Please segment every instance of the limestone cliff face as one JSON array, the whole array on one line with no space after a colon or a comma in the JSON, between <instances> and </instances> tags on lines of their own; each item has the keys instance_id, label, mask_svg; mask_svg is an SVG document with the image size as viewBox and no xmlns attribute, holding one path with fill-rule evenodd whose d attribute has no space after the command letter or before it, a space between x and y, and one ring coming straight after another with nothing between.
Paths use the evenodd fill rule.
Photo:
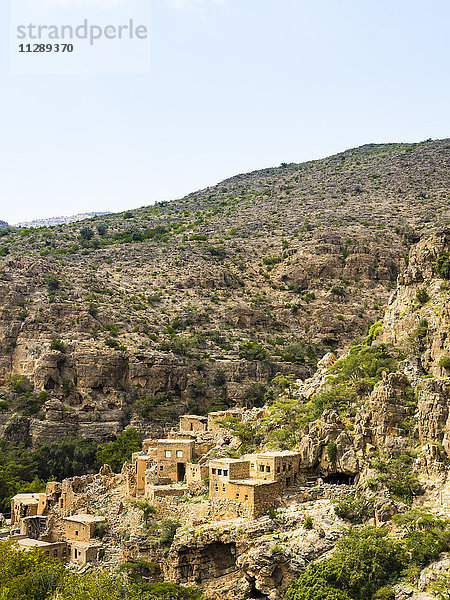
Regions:
<instances>
[{"instance_id":1,"label":"limestone cliff face","mask_svg":"<svg viewBox=\"0 0 450 600\"><path fill-rule=\"evenodd\" d=\"M450 251L450 229L445 229L428 237L424 237L411 251L407 269L399 275L397 290L391 297L383 321L383 328L380 340L405 348L410 354L420 354L420 367L427 373L438 378L448 376L448 371L438 365L443 356L450 356L450 336L449 332L450 314L450 298L448 282L444 281L436 271L436 263L440 253ZM420 325L423 331L417 330Z\"/></svg>"}]
</instances>

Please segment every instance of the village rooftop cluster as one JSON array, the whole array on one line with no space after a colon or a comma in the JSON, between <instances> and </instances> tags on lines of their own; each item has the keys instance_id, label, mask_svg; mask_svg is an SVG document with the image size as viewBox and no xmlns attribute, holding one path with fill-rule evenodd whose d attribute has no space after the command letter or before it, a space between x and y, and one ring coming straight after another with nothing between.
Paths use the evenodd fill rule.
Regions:
<instances>
[{"instance_id":1,"label":"village rooftop cluster","mask_svg":"<svg viewBox=\"0 0 450 600\"><path fill-rule=\"evenodd\" d=\"M146 498L159 515L169 514L171 504L182 496L195 495L208 487L208 501L205 505L210 520L218 521L236 518L257 519L274 508L284 488L296 485L306 480L300 469L300 451L261 452L236 458L216 458L214 451L218 440L223 434L222 420L228 416L241 421L244 411L236 409L211 413L207 416L187 415L180 417L179 430L170 432L165 439L144 439L141 452L133 454L131 463L125 464L122 470L125 498ZM11 528L0 535L16 542L24 551L38 546L45 554L80 565L101 560L104 550L98 536L99 527L107 527L106 517L81 512L79 499L83 486L99 476L115 476L106 464L98 474L47 483L46 493L18 494L11 500Z\"/></svg>"}]
</instances>

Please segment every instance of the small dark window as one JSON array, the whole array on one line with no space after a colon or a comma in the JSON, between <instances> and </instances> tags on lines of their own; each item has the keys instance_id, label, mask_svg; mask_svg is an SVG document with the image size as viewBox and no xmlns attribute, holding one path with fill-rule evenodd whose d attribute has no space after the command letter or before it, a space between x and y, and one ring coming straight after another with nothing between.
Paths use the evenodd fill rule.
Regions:
<instances>
[{"instance_id":1,"label":"small dark window","mask_svg":"<svg viewBox=\"0 0 450 600\"><path fill-rule=\"evenodd\" d=\"M76 530L75 533L76 536L80 535L79 534L78 530Z\"/></svg>"},{"instance_id":2,"label":"small dark window","mask_svg":"<svg viewBox=\"0 0 450 600\"><path fill-rule=\"evenodd\" d=\"M248 495L245 495L244 498L245 501L249 500L248 499Z\"/></svg>"},{"instance_id":3,"label":"small dark window","mask_svg":"<svg viewBox=\"0 0 450 600\"><path fill-rule=\"evenodd\" d=\"M223 469L225 470L223 470L223 475L226 476L228 475L228 470Z\"/></svg>"},{"instance_id":4,"label":"small dark window","mask_svg":"<svg viewBox=\"0 0 450 600\"><path fill-rule=\"evenodd\" d=\"M222 475L222 469L218 469L217 472L218 475Z\"/></svg>"},{"instance_id":5,"label":"small dark window","mask_svg":"<svg viewBox=\"0 0 450 600\"><path fill-rule=\"evenodd\" d=\"M277 473L280 473L280 466L278 466L277 469Z\"/></svg>"},{"instance_id":6,"label":"small dark window","mask_svg":"<svg viewBox=\"0 0 450 600\"><path fill-rule=\"evenodd\" d=\"M263 472L264 472L265 467L263 466L265 465L260 465L260 471Z\"/></svg>"},{"instance_id":7,"label":"small dark window","mask_svg":"<svg viewBox=\"0 0 450 600\"><path fill-rule=\"evenodd\" d=\"M216 468L212 468L212 474L216 474Z\"/></svg>"},{"instance_id":8,"label":"small dark window","mask_svg":"<svg viewBox=\"0 0 450 600\"><path fill-rule=\"evenodd\" d=\"M266 468L266 472L270 472L271 468L270 470L270 466L267 465Z\"/></svg>"}]
</instances>

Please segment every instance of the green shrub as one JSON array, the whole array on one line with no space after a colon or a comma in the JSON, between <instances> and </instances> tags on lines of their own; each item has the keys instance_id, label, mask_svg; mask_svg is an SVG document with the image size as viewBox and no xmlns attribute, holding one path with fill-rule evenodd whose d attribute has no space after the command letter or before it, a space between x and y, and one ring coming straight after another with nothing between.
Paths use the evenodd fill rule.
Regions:
<instances>
[{"instance_id":1,"label":"green shrub","mask_svg":"<svg viewBox=\"0 0 450 600\"><path fill-rule=\"evenodd\" d=\"M416 298L420 305L423 305L427 303L430 299L430 297L426 289L427 288L418 288L416 291Z\"/></svg>"},{"instance_id":2,"label":"green shrub","mask_svg":"<svg viewBox=\"0 0 450 600\"><path fill-rule=\"evenodd\" d=\"M306 530L311 530L313 527L313 520L311 516L307 516L303 524L303 528Z\"/></svg>"},{"instance_id":3,"label":"green shrub","mask_svg":"<svg viewBox=\"0 0 450 600\"><path fill-rule=\"evenodd\" d=\"M378 321L370 326L367 337L366 336L365 343L367 346L371 346L381 331L383 325L383 321Z\"/></svg>"},{"instance_id":4,"label":"green shrub","mask_svg":"<svg viewBox=\"0 0 450 600\"><path fill-rule=\"evenodd\" d=\"M33 390L32 384L27 377L19 375L15 375L10 378L9 385L9 389L19 394L23 394L29 392Z\"/></svg>"},{"instance_id":5,"label":"green shrub","mask_svg":"<svg viewBox=\"0 0 450 600\"><path fill-rule=\"evenodd\" d=\"M159 541L163 545L170 546L172 543L175 536L177 530L181 525L178 520L168 518L162 520L159 526L161 533Z\"/></svg>"},{"instance_id":6,"label":"green shrub","mask_svg":"<svg viewBox=\"0 0 450 600\"><path fill-rule=\"evenodd\" d=\"M145 524L149 525L152 516L156 514L156 510L154 506L149 503L148 497L143 499L137 500L133 499L132 502L133 506L134 506L142 511Z\"/></svg>"},{"instance_id":7,"label":"green shrub","mask_svg":"<svg viewBox=\"0 0 450 600\"><path fill-rule=\"evenodd\" d=\"M438 576L436 580L430 587L431 590L436 596L439 600L450 600L450 575L445 573Z\"/></svg>"},{"instance_id":8,"label":"green shrub","mask_svg":"<svg viewBox=\"0 0 450 600\"><path fill-rule=\"evenodd\" d=\"M241 343L239 347L239 354L240 358L251 361L265 360L267 357L267 352L263 345L255 341L247 341Z\"/></svg>"},{"instance_id":9,"label":"green shrub","mask_svg":"<svg viewBox=\"0 0 450 600\"><path fill-rule=\"evenodd\" d=\"M298 579L292 582L286 594L286 600L327 600L332 598L342 600L370 600L377 591L391 581L395 576L399 574L405 562L404 553L400 545L386 537L386 530L368 527L361 529L352 529L337 543L335 552L332 557L309 565L303 575Z\"/></svg>"},{"instance_id":10,"label":"green shrub","mask_svg":"<svg viewBox=\"0 0 450 600\"><path fill-rule=\"evenodd\" d=\"M341 518L349 521L354 524L361 524L364 520L373 516L373 501L366 500L359 492L350 494L334 502L334 510L337 516Z\"/></svg>"},{"instance_id":11,"label":"green shrub","mask_svg":"<svg viewBox=\"0 0 450 600\"><path fill-rule=\"evenodd\" d=\"M335 464L335 463L337 459L337 448L336 443L333 441L328 444L326 449L327 451L328 460L329 460L331 464Z\"/></svg>"},{"instance_id":12,"label":"green shrub","mask_svg":"<svg viewBox=\"0 0 450 600\"><path fill-rule=\"evenodd\" d=\"M80 230L80 238L86 241L88 241L92 239L94 235L94 233L92 229L88 227L85 227Z\"/></svg>"},{"instance_id":13,"label":"green shrub","mask_svg":"<svg viewBox=\"0 0 450 600\"><path fill-rule=\"evenodd\" d=\"M46 279L46 281L47 287L49 291L49 292L53 292L59 289L60 287L60 283L59 279L54 276L52 276Z\"/></svg>"},{"instance_id":14,"label":"green shrub","mask_svg":"<svg viewBox=\"0 0 450 600\"><path fill-rule=\"evenodd\" d=\"M384 484L390 492L394 498L398 499L408 504L412 503L415 496L420 489L419 482L412 472L412 465L414 457L411 451L407 450L400 451L395 450L375 458L372 462L372 466L377 472L376 482Z\"/></svg>"},{"instance_id":15,"label":"green shrub","mask_svg":"<svg viewBox=\"0 0 450 600\"><path fill-rule=\"evenodd\" d=\"M304 342L294 342L289 344L288 344L281 355L283 361L301 364L305 363L307 355L306 346Z\"/></svg>"},{"instance_id":16,"label":"green shrub","mask_svg":"<svg viewBox=\"0 0 450 600\"><path fill-rule=\"evenodd\" d=\"M267 386L261 383L252 383L247 389L245 393L245 403L247 407L261 407L265 404L266 396L268 390Z\"/></svg>"},{"instance_id":17,"label":"green shrub","mask_svg":"<svg viewBox=\"0 0 450 600\"><path fill-rule=\"evenodd\" d=\"M0 542L0 591L7 600L50 600L58 585L64 578L66 571L65 565L57 559L45 556L41 551L34 549L24 552L16 548L10 543Z\"/></svg>"},{"instance_id":18,"label":"green shrub","mask_svg":"<svg viewBox=\"0 0 450 600\"><path fill-rule=\"evenodd\" d=\"M450 369L450 358L449 356L445 356L441 358L439 362L439 367L447 369Z\"/></svg>"},{"instance_id":19,"label":"green shrub","mask_svg":"<svg viewBox=\"0 0 450 600\"><path fill-rule=\"evenodd\" d=\"M150 562L140 558L135 559L135 560L121 564L119 568L119 572L126 572L128 577L131 582L140 585L159 574L160 570L159 564L154 561Z\"/></svg>"},{"instance_id":20,"label":"green shrub","mask_svg":"<svg viewBox=\"0 0 450 600\"><path fill-rule=\"evenodd\" d=\"M64 343L59 339L53 339L50 345L50 350L54 351L58 351L63 353L66 351L66 347Z\"/></svg>"},{"instance_id":21,"label":"green shrub","mask_svg":"<svg viewBox=\"0 0 450 600\"><path fill-rule=\"evenodd\" d=\"M438 258L436 265L436 269L438 273L442 278L446 279L450 279L450 254L447 250L446 252L441 252Z\"/></svg>"},{"instance_id":22,"label":"green shrub","mask_svg":"<svg viewBox=\"0 0 450 600\"><path fill-rule=\"evenodd\" d=\"M101 522L96 525L94 531L94 537L95 537L101 540L103 539L108 529L108 523L106 522Z\"/></svg>"}]
</instances>

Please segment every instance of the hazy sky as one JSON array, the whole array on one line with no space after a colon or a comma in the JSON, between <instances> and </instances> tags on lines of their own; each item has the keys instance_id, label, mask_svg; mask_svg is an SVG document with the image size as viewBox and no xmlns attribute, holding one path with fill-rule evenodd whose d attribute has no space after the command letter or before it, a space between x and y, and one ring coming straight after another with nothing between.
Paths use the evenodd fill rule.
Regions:
<instances>
[{"instance_id":1,"label":"hazy sky","mask_svg":"<svg viewBox=\"0 0 450 600\"><path fill-rule=\"evenodd\" d=\"M178 0L152 0L151 39L151 71L149 75L30 76L9 74L8 52L9 22L7 0L0 1L0 218L11 223L36 218L99 210L117 211L149 204L157 200L171 199L212 184L234 174L287 162L317 158L369 142L413 141L450 136L450 108L449 46L450 4L449 0Z\"/></svg>"}]
</instances>

